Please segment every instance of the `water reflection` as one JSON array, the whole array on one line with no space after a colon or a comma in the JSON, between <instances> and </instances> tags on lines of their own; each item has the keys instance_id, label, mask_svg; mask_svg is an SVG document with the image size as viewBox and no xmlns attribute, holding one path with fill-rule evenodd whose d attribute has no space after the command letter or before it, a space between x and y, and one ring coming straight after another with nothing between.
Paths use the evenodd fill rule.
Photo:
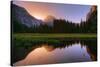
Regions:
<instances>
[{"instance_id":1,"label":"water reflection","mask_svg":"<svg viewBox=\"0 0 100 67\"><path fill-rule=\"evenodd\" d=\"M13 55L17 61L16 61L13 59L15 61L14 64L15 65L25 65L40 64L44 64L59 63L63 63L68 62L66 63L72 62L76 62L91 61L96 61L97 59L97 43L96 41L98 40L94 39L89 39L91 40L68 40L64 41L64 40L56 44L57 43L53 44L48 43L34 44L32 45L28 44L27 46L21 47L14 49L17 51L21 51L18 53L15 54L17 55Z\"/></svg>"}]
</instances>

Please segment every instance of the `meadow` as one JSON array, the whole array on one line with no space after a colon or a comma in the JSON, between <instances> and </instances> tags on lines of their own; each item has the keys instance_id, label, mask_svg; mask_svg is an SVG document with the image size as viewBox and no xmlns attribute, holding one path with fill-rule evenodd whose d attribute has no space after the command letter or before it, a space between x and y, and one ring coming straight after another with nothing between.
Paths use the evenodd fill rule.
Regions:
<instances>
[{"instance_id":1,"label":"meadow","mask_svg":"<svg viewBox=\"0 0 100 67\"><path fill-rule=\"evenodd\" d=\"M12 36L19 38L96 38L98 36L95 34L76 34L78 33L74 34L64 34L60 33L62 34L59 33L55 34L57 33L53 34L55 33L51 34L43 34L39 33L41 34L37 33L32 34L34 33L17 33L16 35L16 33Z\"/></svg>"}]
</instances>

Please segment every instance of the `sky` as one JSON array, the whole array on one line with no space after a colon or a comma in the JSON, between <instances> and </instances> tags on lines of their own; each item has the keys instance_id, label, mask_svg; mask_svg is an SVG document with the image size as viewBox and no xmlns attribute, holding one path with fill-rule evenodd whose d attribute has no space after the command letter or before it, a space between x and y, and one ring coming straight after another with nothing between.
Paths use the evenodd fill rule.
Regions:
<instances>
[{"instance_id":1,"label":"sky","mask_svg":"<svg viewBox=\"0 0 100 67\"><path fill-rule=\"evenodd\" d=\"M53 16L58 19L63 19L71 21L75 23L80 23L81 20L85 21L86 20L86 16L89 11L90 11L91 5L80 5L76 4L78 5L74 4L64 4L50 3L37 2L27 1L14 1L13 3L20 6L25 8L30 14L38 19L44 20L46 17L50 15L51 16Z\"/></svg>"}]
</instances>

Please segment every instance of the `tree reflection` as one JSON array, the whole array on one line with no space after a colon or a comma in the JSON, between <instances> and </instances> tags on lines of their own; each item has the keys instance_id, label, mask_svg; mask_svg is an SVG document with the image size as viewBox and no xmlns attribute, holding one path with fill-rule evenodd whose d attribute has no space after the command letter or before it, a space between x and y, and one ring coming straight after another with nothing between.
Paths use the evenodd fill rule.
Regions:
<instances>
[{"instance_id":1,"label":"tree reflection","mask_svg":"<svg viewBox=\"0 0 100 67\"><path fill-rule=\"evenodd\" d=\"M86 46L86 49L92 60L95 61L97 60L97 39L93 38L94 39L59 39L59 42L54 43L50 42L42 42L38 41L40 42L37 41L37 43L32 41L28 41L18 40L15 39L13 42L12 48L11 59L11 63L13 66L13 62L14 63L25 58L31 51L36 49L37 48L44 46L45 49L49 52L50 52L58 48L60 49L64 49L63 48L72 46L77 43L80 43L82 47L83 46Z\"/></svg>"}]
</instances>

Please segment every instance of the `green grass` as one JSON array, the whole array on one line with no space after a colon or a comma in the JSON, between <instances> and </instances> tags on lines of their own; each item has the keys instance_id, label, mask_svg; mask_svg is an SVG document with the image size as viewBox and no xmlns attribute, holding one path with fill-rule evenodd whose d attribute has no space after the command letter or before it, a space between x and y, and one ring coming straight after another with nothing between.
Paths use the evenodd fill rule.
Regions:
<instances>
[{"instance_id":1,"label":"green grass","mask_svg":"<svg viewBox=\"0 0 100 67\"><path fill-rule=\"evenodd\" d=\"M79 40L87 43L88 42L84 40L88 40L91 44L91 40L95 41L97 36L95 35L97 34L40 34L26 33L16 33L18 34L13 34L13 42L16 47L30 46L37 45L37 46L41 44L52 44L56 46L60 46L62 43L65 44L69 45L70 44L75 43L75 39L77 42L78 38Z\"/></svg>"},{"instance_id":2,"label":"green grass","mask_svg":"<svg viewBox=\"0 0 100 67\"><path fill-rule=\"evenodd\" d=\"M29 33L16 33L18 34L14 34L13 36L19 38L30 38L32 39L37 38L41 38L39 39L44 38L96 38L98 36L95 34L41 34L37 33L39 34Z\"/></svg>"}]
</instances>

